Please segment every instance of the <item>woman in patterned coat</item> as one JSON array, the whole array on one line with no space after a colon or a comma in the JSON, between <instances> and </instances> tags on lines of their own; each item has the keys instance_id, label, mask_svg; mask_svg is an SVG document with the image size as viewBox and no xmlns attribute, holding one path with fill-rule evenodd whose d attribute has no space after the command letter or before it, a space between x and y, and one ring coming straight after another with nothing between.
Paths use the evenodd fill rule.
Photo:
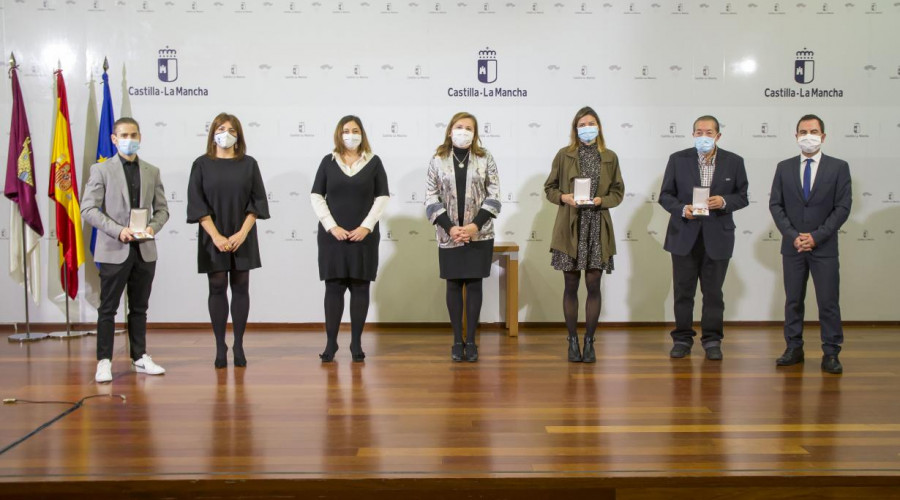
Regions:
<instances>
[{"instance_id":1,"label":"woman in patterned coat","mask_svg":"<svg viewBox=\"0 0 900 500\"><path fill-rule=\"evenodd\" d=\"M430 222L435 225L441 278L446 280L446 300L454 337L451 353L451 360L475 362L479 357L475 338L482 302L482 280L489 275L493 251L494 226L493 220L501 210L498 170L491 153L481 146L476 117L462 111L453 116L446 130L443 142L438 148L428 167L426 197L426 214ZM463 289L466 295L465 307L467 323L465 344L462 337Z\"/></svg>"}]
</instances>

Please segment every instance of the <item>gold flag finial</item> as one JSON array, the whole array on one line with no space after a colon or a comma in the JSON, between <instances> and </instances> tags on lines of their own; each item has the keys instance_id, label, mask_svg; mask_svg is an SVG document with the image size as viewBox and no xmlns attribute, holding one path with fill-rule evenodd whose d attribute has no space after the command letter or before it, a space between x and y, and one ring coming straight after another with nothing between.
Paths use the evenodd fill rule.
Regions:
<instances>
[{"instance_id":1,"label":"gold flag finial","mask_svg":"<svg viewBox=\"0 0 900 500\"><path fill-rule=\"evenodd\" d=\"M107 72L109 68L108 60L105 56L104 59L104 60L102 68L103 68L104 72Z\"/></svg>"}]
</instances>

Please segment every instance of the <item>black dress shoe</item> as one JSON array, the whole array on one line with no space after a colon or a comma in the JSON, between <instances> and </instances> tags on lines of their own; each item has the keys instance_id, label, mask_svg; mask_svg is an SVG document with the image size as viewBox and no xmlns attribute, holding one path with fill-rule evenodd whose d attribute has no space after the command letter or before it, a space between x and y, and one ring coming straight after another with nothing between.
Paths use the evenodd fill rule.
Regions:
<instances>
[{"instance_id":1,"label":"black dress shoe","mask_svg":"<svg viewBox=\"0 0 900 500\"><path fill-rule=\"evenodd\" d=\"M683 358L689 354L691 350L691 346L683 344L674 344L673 348L671 349L669 354L671 358Z\"/></svg>"},{"instance_id":2,"label":"black dress shoe","mask_svg":"<svg viewBox=\"0 0 900 500\"><path fill-rule=\"evenodd\" d=\"M247 362L242 346L233 346L234 366L237 367L247 367Z\"/></svg>"},{"instance_id":3,"label":"black dress shoe","mask_svg":"<svg viewBox=\"0 0 900 500\"><path fill-rule=\"evenodd\" d=\"M797 348L787 347L781 357L777 358L776 363L777 366L789 366L801 363L804 361L804 352L802 348Z\"/></svg>"},{"instance_id":4,"label":"black dress shoe","mask_svg":"<svg viewBox=\"0 0 900 500\"><path fill-rule=\"evenodd\" d=\"M723 359L723 352L719 346L711 346L705 350L706 352L706 359L711 360L718 361Z\"/></svg>"},{"instance_id":5,"label":"black dress shoe","mask_svg":"<svg viewBox=\"0 0 900 500\"><path fill-rule=\"evenodd\" d=\"M465 346L465 358L467 362L476 362L478 359L478 349L476 343L467 343Z\"/></svg>"},{"instance_id":6,"label":"black dress shoe","mask_svg":"<svg viewBox=\"0 0 900 500\"><path fill-rule=\"evenodd\" d=\"M582 355L577 336L571 336L566 338L569 342L568 355L568 362L580 362L583 360Z\"/></svg>"},{"instance_id":7,"label":"black dress shoe","mask_svg":"<svg viewBox=\"0 0 900 500\"><path fill-rule=\"evenodd\" d=\"M823 355L821 367L823 371L832 374L842 374L843 370L842 364L840 362L837 355Z\"/></svg>"},{"instance_id":8,"label":"black dress shoe","mask_svg":"<svg viewBox=\"0 0 900 500\"><path fill-rule=\"evenodd\" d=\"M584 340L584 345L582 357L582 362L587 363L595 363L596 361L594 346L594 338L586 336Z\"/></svg>"},{"instance_id":9,"label":"black dress shoe","mask_svg":"<svg viewBox=\"0 0 900 500\"><path fill-rule=\"evenodd\" d=\"M462 342L458 342L453 344L451 348L451 357L452 361L457 362L461 362L465 354L465 346Z\"/></svg>"}]
</instances>

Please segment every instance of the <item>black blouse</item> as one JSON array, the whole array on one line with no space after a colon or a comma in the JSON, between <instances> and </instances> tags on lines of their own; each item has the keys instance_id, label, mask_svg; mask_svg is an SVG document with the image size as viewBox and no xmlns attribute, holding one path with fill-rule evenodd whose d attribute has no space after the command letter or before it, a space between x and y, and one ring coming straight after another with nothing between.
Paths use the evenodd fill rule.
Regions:
<instances>
[{"instance_id":1,"label":"black blouse","mask_svg":"<svg viewBox=\"0 0 900 500\"><path fill-rule=\"evenodd\" d=\"M247 215L253 213L258 220L270 218L266 192L256 159L248 156L238 159L211 158L205 155L194 160L188 186L187 223L198 223L204 216L210 216L218 231L227 238L240 230ZM211 237L202 229L198 231L198 272L205 273L234 270L247 270L261 267L256 225L254 223L245 241L236 252L220 252L214 245Z\"/></svg>"}]
</instances>

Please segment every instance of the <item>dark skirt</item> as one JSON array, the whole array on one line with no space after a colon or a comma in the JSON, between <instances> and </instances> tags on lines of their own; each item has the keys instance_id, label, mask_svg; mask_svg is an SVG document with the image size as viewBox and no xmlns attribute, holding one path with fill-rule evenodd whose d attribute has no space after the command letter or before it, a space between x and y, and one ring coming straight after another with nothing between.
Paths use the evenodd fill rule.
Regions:
<instances>
[{"instance_id":1,"label":"dark skirt","mask_svg":"<svg viewBox=\"0 0 900 500\"><path fill-rule=\"evenodd\" d=\"M471 242L463 246L454 248L439 248L439 256L440 278L445 279L466 279L485 278L489 276L493 254L494 239Z\"/></svg>"},{"instance_id":2,"label":"dark skirt","mask_svg":"<svg viewBox=\"0 0 900 500\"><path fill-rule=\"evenodd\" d=\"M326 231L320 223L318 237L318 252L319 272L321 281L332 279L343 279L348 278L367 281L375 281L378 267L380 235L377 224L374 231L367 235L362 241L354 242L348 240L340 241Z\"/></svg>"}]
</instances>

